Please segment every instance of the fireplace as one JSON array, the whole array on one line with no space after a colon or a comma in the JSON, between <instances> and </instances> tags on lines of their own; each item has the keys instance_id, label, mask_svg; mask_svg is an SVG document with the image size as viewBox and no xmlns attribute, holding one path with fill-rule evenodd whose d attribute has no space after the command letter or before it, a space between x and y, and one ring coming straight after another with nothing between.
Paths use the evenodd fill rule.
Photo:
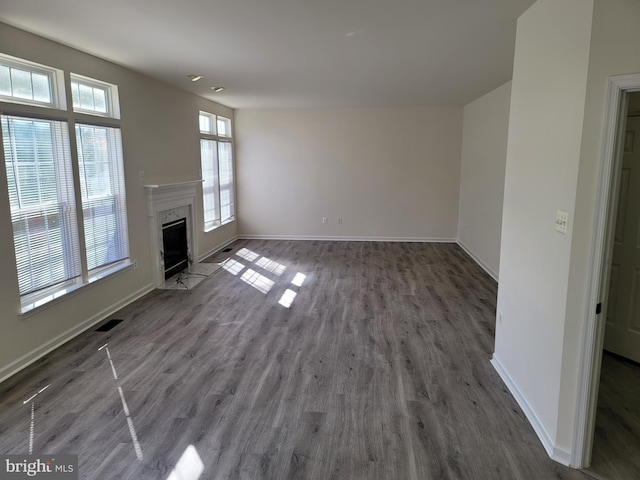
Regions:
<instances>
[{"instance_id":1,"label":"fireplace","mask_svg":"<svg viewBox=\"0 0 640 480\"><path fill-rule=\"evenodd\" d=\"M198 193L197 187L201 184L202 180L191 181L169 184L145 185L147 196L149 227L151 244L153 280L157 288L181 290L188 290L194 287L205 278L219 268L219 264L199 263L196 220L201 215L197 207L196 197ZM181 275L175 274L182 271Z\"/></svg>"},{"instance_id":2,"label":"fireplace","mask_svg":"<svg viewBox=\"0 0 640 480\"><path fill-rule=\"evenodd\" d=\"M194 228L195 220L199 216L196 199L197 193L197 186L203 182L199 180L170 184L145 185L147 195L152 258L153 279L157 288L165 288L165 280L179 271L177 267L168 272L165 265L174 266L165 261L180 258L179 262L186 268L195 266L198 262L197 232ZM164 242L165 232L165 226L174 224L183 230L180 234L181 249L171 246L167 248ZM186 235L186 255L182 251L178 256L174 253L184 248L185 237ZM171 229L170 236L179 235ZM192 265L188 265L191 260Z\"/></svg>"},{"instance_id":3,"label":"fireplace","mask_svg":"<svg viewBox=\"0 0 640 480\"><path fill-rule=\"evenodd\" d=\"M189 260L187 234L187 218L182 218L179 220L167 223L162 225L163 241L164 276L165 280L187 268L189 265Z\"/></svg>"}]
</instances>

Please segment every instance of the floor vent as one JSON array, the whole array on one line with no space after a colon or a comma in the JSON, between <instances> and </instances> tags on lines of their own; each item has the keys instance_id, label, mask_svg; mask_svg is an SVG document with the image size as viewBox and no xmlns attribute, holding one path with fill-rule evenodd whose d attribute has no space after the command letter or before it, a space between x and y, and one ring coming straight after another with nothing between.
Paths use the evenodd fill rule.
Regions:
<instances>
[{"instance_id":1,"label":"floor vent","mask_svg":"<svg viewBox=\"0 0 640 480\"><path fill-rule=\"evenodd\" d=\"M230 252L234 249L230 248L225 248L225 249L221 251L224 253Z\"/></svg>"},{"instance_id":2,"label":"floor vent","mask_svg":"<svg viewBox=\"0 0 640 480\"><path fill-rule=\"evenodd\" d=\"M124 320L121 319L112 319L102 325L95 330L96 331L105 332L110 330L116 326Z\"/></svg>"}]
</instances>

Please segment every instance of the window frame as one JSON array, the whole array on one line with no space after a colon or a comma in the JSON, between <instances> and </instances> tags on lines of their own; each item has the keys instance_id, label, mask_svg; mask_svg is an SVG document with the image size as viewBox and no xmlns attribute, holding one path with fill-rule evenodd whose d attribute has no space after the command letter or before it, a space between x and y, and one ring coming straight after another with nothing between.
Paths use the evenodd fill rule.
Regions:
<instances>
[{"instance_id":1,"label":"window frame","mask_svg":"<svg viewBox=\"0 0 640 480\"><path fill-rule=\"evenodd\" d=\"M233 151L234 151L232 132L231 128L232 120L226 117L199 110L198 120L200 136L200 159L201 165L200 172L202 181L203 229L205 233L211 232L219 227L235 221L235 167ZM226 189L221 188L220 177L220 151L221 145L229 145L231 150L230 170L231 181ZM204 174L208 170L204 164L203 149L203 142L215 142L215 157L213 161L213 175L209 176ZM221 190L229 190L231 200L229 206L231 214L228 218L222 218ZM227 122L229 133L220 135L218 131L218 119L222 119ZM211 126L209 132L200 128L200 120L203 116L208 118ZM207 203L213 203L213 209L207 209ZM213 181L213 185L209 186L207 181ZM212 199L206 195L213 195Z\"/></svg>"},{"instance_id":2,"label":"window frame","mask_svg":"<svg viewBox=\"0 0 640 480\"><path fill-rule=\"evenodd\" d=\"M220 212L221 225L231 222L235 219L235 175L234 169L235 165L233 159L234 159L233 144L231 140L222 139L218 141L217 149L218 177L218 205ZM226 145L230 146L229 158L230 165L229 169L231 178L228 184L223 185L221 179L221 147L225 146ZM222 200L222 191L229 191L230 201L228 205L224 204ZM230 211L230 215L224 219L222 215L223 209L228 207Z\"/></svg>"},{"instance_id":3,"label":"window frame","mask_svg":"<svg viewBox=\"0 0 640 480\"><path fill-rule=\"evenodd\" d=\"M115 119L120 120L119 98L117 85L112 84L71 72L70 75L71 102L71 110L75 113ZM106 112L101 112L94 110L77 107L73 104L73 83L103 90L105 93L105 97Z\"/></svg>"},{"instance_id":4,"label":"window frame","mask_svg":"<svg viewBox=\"0 0 640 480\"><path fill-rule=\"evenodd\" d=\"M127 216L126 197L126 183L123 173L124 211L124 235L126 235L126 257L90 270L88 268L82 195L79 178L80 168L75 125L83 125L118 129L122 136L119 114L119 100L117 86L108 83L71 73L66 77L64 71L0 53L0 64L36 73L49 72L52 101L49 105L41 102L16 98L5 95L0 96L0 110L2 116L19 117L34 121L42 120L62 123L68 139L68 162L71 166L71 172L66 172L56 166L53 174L57 180L60 175L64 177L72 193L74 205L70 205L70 216L77 227L75 234L78 240L74 255L79 257L80 275L72 279L43 287L35 291L28 292L21 288L16 274L16 291L19 295L19 314L24 317L55 303L67 295L123 270L135 267L135 262L130 259L130 230ZM66 102L71 94L71 75L89 81L103 89L108 88L110 93L109 104L109 117L97 112L74 109L72 101ZM8 183L7 160L4 155L5 140L0 128L0 152L3 156L1 169ZM124 153L121 140L119 144L121 162L120 169L124 169ZM18 270L17 240L14 240L14 264ZM9 196L10 192L7 190L0 195L7 195L7 202L11 201ZM14 236L14 224L12 220L11 232ZM28 234L24 233L25 237L28 241Z\"/></svg>"},{"instance_id":5,"label":"window frame","mask_svg":"<svg viewBox=\"0 0 640 480\"><path fill-rule=\"evenodd\" d=\"M199 130L201 135L206 135L217 136L217 115L202 111L199 111ZM201 126L200 117L205 117L209 121L210 129L208 130L203 130Z\"/></svg>"},{"instance_id":6,"label":"window frame","mask_svg":"<svg viewBox=\"0 0 640 480\"><path fill-rule=\"evenodd\" d=\"M117 126L94 124L79 120L75 122L77 157L77 168L81 176L86 170L86 166L90 163L81 158L82 143L80 138L82 127L94 129L106 129L106 135L108 164L110 169L109 180L111 194L107 195L91 196L84 198L83 183L81 178L79 191L80 195L78 201L82 214L82 233L84 240L84 251L87 273L90 278L130 258L128 219L126 204L126 184L124 174L124 156L122 150L121 128ZM88 215L84 211L95 208L92 203L109 198L113 199L115 223L125 228L119 230L122 239L118 240L115 245L119 258L93 267L89 267L89 250L86 224ZM95 218L92 213L90 218Z\"/></svg>"},{"instance_id":7,"label":"window frame","mask_svg":"<svg viewBox=\"0 0 640 480\"><path fill-rule=\"evenodd\" d=\"M5 54L0 53L0 64L12 68L46 76L49 78L50 86L51 101L47 102L25 99L11 95L0 94L0 103L4 102L21 105L26 105L44 108L66 110L66 102L64 74L62 70L56 68L22 59Z\"/></svg>"},{"instance_id":8,"label":"window frame","mask_svg":"<svg viewBox=\"0 0 640 480\"><path fill-rule=\"evenodd\" d=\"M231 119L221 116L216 116L215 120L217 121L215 122L216 128L216 134L221 138L228 139L232 139L232 130ZM220 119L222 119L222 121L226 126L226 130L228 130L228 133L220 133L220 130L218 126L218 121L219 123Z\"/></svg>"},{"instance_id":9,"label":"window frame","mask_svg":"<svg viewBox=\"0 0 640 480\"><path fill-rule=\"evenodd\" d=\"M73 275L65 275L66 278L41 287L34 287L31 280L32 287L26 292L20 294L26 303L31 303L35 300L48 296L53 291L64 289L77 284L82 275L81 262L81 254L79 246L79 233L77 223L75 193L72 182L72 173L73 165L68 127L68 122L60 119L55 120L36 118L32 116L12 115L3 114L1 118L3 125L3 131L5 120L8 125L14 121L36 122L53 124L57 130L51 138L51 156L54 164L61 165L54 172L56 192L56 200L30 205L12 207L9 192L9 200L12 222L12 231L14 238L14 250L17 246L15 240L16 233L14 217L25 216L24 220L28 225L30 213L44 212L50 209L57 209L59 218L60 234L67 237L67 241L60 241L60 248L62 252L64 272L73 272ZM43 246L33 245L35 233L31 235L27 233L23 236L26 240L29 261L25 263L29 272L33 277L35 261L33 261L34 251ZM20 190L20 175L15 175L16 169L20 160L12 155L11 160L16 188ZM20 252L15 250L16 267L19 273L22 263L19 258ZM4 154L4 150L7 146L6 139L2 131L3 142L3 152L5 169L8 163ZM46 231L47 236L56 230L47 226ZM38 158L31 162L37 169ZM18 192L17 203L21 202L21 196ZM9 173L5 171L9 188ZM42 189L38 186L37 192L41 193ZM18 276L18 284L20 289L20 276ZM16 145L11 141L11 147Z\"/></svg>"}]
</instances>

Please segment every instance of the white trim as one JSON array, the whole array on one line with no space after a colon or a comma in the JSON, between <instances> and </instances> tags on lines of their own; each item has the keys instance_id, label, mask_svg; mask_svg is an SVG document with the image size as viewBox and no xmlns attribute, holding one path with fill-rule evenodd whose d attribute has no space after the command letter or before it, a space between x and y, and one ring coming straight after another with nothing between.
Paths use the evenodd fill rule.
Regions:
<instances>
[{"instance_id":1,"label":"white trim","mask_svg":"<svg viewBox=\"0 0 640 480\"><path fill-rule=\"evenodd\" d=\"M215 231L220 228L232 223L236 222L235 216L234 216L229 219L223 223L220 224L209 229L205 229L204 231L205 235L209 234Z\"/></svg>"},{"instance_id":2,"label":"white trim","mask_svg":"<svg viewBox=\"0 0 640 480\"><path fill-rule=\"evenodd\" d=\"M79 280L67 282L65 288L60 288L60 285L43 290L49 294L31 295L31 301L24 300L30 296L26 295L22 298L20 314L22 318L27 318L42 311L47 308L63 301L89 287L94 286L97 282L135 267L135 262L128 258L115 263L101 268L97 268L95 273L84 283Z\"/></svg>"},{"instance_id":3,"label":"white trim","mask_svg":"<svg viewBox=\"0 0 640 480\"><path fill-rule=\"evenodd\" d=\"M402 242L425 243L456 243L458 239L447 237L365 237L357 236L353 237L343 236L320 236L298 235L263 235L241 234L236 238L241 239L278 240L293 240L338 241L358 241L381 242Z\"/></svg>"},{"instance_id":4,"label":"white trim","mask_svg":"<svg viewBox=\"0 0 640 480\"><path fill-rule=\"evenodd\" d=\"M585 299L585 325L582 336L578 376L577 395L571 458L571 466L584 468L590 465L596 414L602 352L605 330L603 321L599 322L595 310L597 303L606 299L608 287L609 270L615 212L618 184L618 175L612 175L620 161L619 149L621 145L620 137L623 133L621 127L627 117L623 113L626 109L625 92L640 90L640 74L609 77L605 104L605 113L603 125L603 137L599 168L593 236L589 259L588 290ZM607 305L599 317L605 318Z\"/></svg>"},{"instance_id":5,"label":"white trim","mask_svg":"<svg viewBox=\"0 0 640 480\"><path fill-rule=\"evenodd\" d=\"M238 240L238 236L233 236L232 238L216 246L203 254L199 255L198 262L202 262L207 258L216 253L217 253L223 249L227 246Z\"/></svg>"},{"instance_id":6,"label":"white trim","mask_svg":"<svg viewBox=\"0 0 640 480\"><path fill-rule=\"evenodd\" d=\"M173 191L177 191L181 193L180 191L186 188L202 184L203 180L201 178L196 180L187 181L165 184L150 184L144 185L145 189L151 192L156 191L163 193L168 193Z\"/></svg>"},{"instance_id":7,"label":"white trim","mask_svg":"<svg viewBox=\"0 0 640 480\"><path fill-rule=\"evenodd\" d=\"M148 284L132 294L104 309L83 322L66 331L41 345L35 349L6 365L0 369L0 383L19 372L47 354L94 326L124 307L132 303L148 293L154 290L154 284Z\"/></svg>"},{"instance_id":8,"label":"white trim","mask_svg":"<svg viewBox=\"0 0 640 480\"><path fill-rule=\"evenodd\" d=\"M541 419L522 391L518 387L512 379L495 353L494 353L490 362L493 366L522 410L538 437L550 458L564 465L569 466L570 452L556 445L553 438L544 425Z\"/></svg>"},{"instance_id":9,"label":"white trim","mask_svg":"<svg viewBox=\"0 0 640 480\"><path fill-rule=\"evenodd\" d=\"M577 468L571 464L572 453L568 449L557 446L559 445L554 445L553 452L550 456L551 459L561 464L570 467Z\"/></svg>"},{"instance_id":10,"label":"white trim","mask_svg":"<svg viewBox=\"0 0 640 480\"><path fill-rule=\"evenodd\" d=\"M498 283L498 273L494 271L485 263L478 257L466 246L458 239L456 243L488 274Z\"/></svg>"}]
</instances>

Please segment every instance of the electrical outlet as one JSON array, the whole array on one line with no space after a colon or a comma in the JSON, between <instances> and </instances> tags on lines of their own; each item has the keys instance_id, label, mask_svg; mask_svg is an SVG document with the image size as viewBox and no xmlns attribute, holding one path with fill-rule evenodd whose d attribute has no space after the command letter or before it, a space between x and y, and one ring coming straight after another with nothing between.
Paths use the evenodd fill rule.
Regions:
<instances>
[{"instance_id":1,"label":"electrical outlet","mask_svg":"<svg viewBox=\"0 0 640 480\"><path fill-rule=\"evenodd\" d=\"M338 217L337 222L337 224L341 224L343 223L343 219L342 217Z\"/></svg>"},{"instance_id":2,"label":"electrical outlet","mask_svg":"<svg viewBox=\"0 0 640 480\"><path fill-rule=\"evenodd\" d=\"M566 212L558 210L556 215L555 226L555 230L563 234L567 234L568 228L569 214Z\"/></svg>"},{"instance_id":3,"label":"electrical outlet","mask_svg":"<svg viewBox=\"0 0 640 480\"><path fill-rule=\"evenodd\" d=\"M326 217L322 217L322 224L328 224L328 218Z\"/></svg>"},{"instance_id":4,"label":"electrical outlet","mask_svg":"<svg viewBox=\"0 0 640 480\"><path fill-rule=\"evenodd\" d=\"M140 182L144 182L145 180L145 175L144 171L139 171L139 180Z\"/></svg>"}]
</instances>

